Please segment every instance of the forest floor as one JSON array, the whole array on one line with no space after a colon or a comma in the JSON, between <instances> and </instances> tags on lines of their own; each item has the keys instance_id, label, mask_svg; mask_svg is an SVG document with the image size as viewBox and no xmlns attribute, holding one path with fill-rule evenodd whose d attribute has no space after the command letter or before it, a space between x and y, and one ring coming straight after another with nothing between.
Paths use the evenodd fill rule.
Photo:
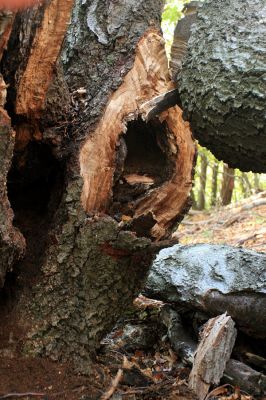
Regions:
<instances>
[{"instance_id":1,"label":"forest floor","mask_svg":"<svg viewBox=\"0 0 266 400\"><path fill-rule=\"evenodd\" d=\"M191 211L184 219L178 229L173 236L178 239L180 243L185 245L199 243L225 244L237 247L243 247L260 252L266 252L266 192L262 192L238 203L223 207L218 207L209 211Z\"/></svg>"},{"instance_id":2,"label":"forest floor","mask_svg":"<svg viewBox=\"0 0 266 400\"><path fill-rule=\"evenodd\" d=\"M130 353L112 350L97 356L92 367L92 376L88 377L73 373L71 365L61 364L42 359L32 359L18 356L19 352L13 345L15 338L10 337L4 339L10 343L4 350L0 342L0 399L29 399L36 398L44 400L60 399L65 400L135 400L139 399L148 400L190 400L195 399L187 387L187 381L189 369L182 367L178 362L175 355L166 344L158 343L151 351L147 352L140 350ZM204 243L215 243L241 246L258 251L266 252L266 191L237 204L219 208L206 212L192 211L187 215L174 235L181 244ZM209 399L232 400L253 400L252 396L241 394L238 388L227 387L221 386L220 390L216 391L216 395L210 396ZM141 306L145 308L145 298L141 298ZM121 331L117 330L113 334L119 337ZM4 337L4 332L0 332L0 339Z\"/></svg>"}]
</instances>

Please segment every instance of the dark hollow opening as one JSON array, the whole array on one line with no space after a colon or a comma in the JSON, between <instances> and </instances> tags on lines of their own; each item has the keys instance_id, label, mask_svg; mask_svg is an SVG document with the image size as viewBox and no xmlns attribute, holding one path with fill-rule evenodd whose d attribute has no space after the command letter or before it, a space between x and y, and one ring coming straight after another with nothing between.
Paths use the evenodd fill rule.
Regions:
<instances>
[{"instance_id":1,"label":"dark hollow opening","mask_svg":"<svg viewBox=\"0 0 266 400\"><path fill-rule=\"evenodd\" d=\"M132 121L128 123L127 131L124 138L127 146L127 156L125 161L124 170L124 174L135 174L144 175L153 178L156 186L161 183L169 177L169 164L167 157L168 146L166 141L165 128L159 121L153 121L147 124L140 119L136 121Z\"/></svg>"},{"instance_id":2,"label":"dark hollow opening","mask_svg":"<svg viewBox=\"0 0 266 400\"><path fill-rule=\"evenodd\" d=\"M4 287L1 292L0 304L10 306L9 299L13 303L19 288L29 288L34 285L40 271L40 266L42 262L47 244L48 238L48 232L51 225L52 217L58 207L61 197L64 181L64 177L62 164L53 156L50 146L42 143L33 141L29 143L24 152L15 152L13 157L12 164L8 176L7 184L9 200L14 213L14 218L13 223L22 233L26 240L26 253L25 257L14 265L12 272L7 274Z\"/></svg>"},{"instance_id":3,"label":"dark hollow opening","mask_svg":"<svg viewBox=\"0 0 266 400\"><path fill-rule=\"evenodd\" d=\"M48 145L37 142L30 142L24 152L15 154L13 160L11 168L8 175L8 195L11 206L15 214L14 224L20 228L21 220L25 219L25 215L29 213L31 216L35 216L41 218L48 212L51 194L56 183L60 166L58 162L54 157Z\"/></svg>"},{"instance_id":4,"label":"dark hollow opening","mask_svg":"<svg viewBox=\"0 0 266 400\"><path fill-rule=\"evenodd\" d=\"M160 185L170 178L173 169L173 165L171 161L171 153L169 148L167 124L162 124L157 118L146 124L140 117L138 120L130 121L127 126L127 132L120 137L120 141L117 146L116 157L116 170L114 175L113 198L110 214L119 219L122 214L132 216L134 213L134 203L144 196L149 191Z\"/></svg>"}]
</instances>

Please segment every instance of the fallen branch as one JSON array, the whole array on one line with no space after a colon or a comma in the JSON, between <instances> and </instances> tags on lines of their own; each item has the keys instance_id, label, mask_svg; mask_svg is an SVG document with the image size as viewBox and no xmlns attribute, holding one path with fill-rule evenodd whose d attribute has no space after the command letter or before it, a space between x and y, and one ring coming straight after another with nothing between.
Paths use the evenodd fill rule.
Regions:
<instances>
[{"instance_id":1,"label":"fallen branch","mask_svg":"<svg viewBox=\"0 0 266 400\"><path fill-rule=\"evenodd\" d=\"M259 235L264 234L266 234L266 229L263 229L259 230L259 231L252 234L250 234L237 240L235 245L238 246L242 245L243 244L247 241L255 238Z\"/></svg>"},{"instance_id":2,"label":"fallen branch","mask_svg":"<svg viewBox=\"0 0 266 400\"><path fill-rule=\"evenodd\" d=\"M31 392L19 393L16 392L12 393L8 393L4 395L0 396L0 398L1 400L4 399L16 397L18 398L23 397L44 397L45 395L45 393L39 393Z\"/></svg>"},{"instance_id":3,"label":"fallen branch","mask_svg":"<svg viewBox=\"0 0 266 400\"><path fill-rule=\"evenodd\" d=\"M119 369L115 378L113 379L112 384L110 388L106 393L101 396L101 400L109 400L112 396L117 388L122 378L123 374L123 370L121 369Z\"/></svg>"}]
</instances>

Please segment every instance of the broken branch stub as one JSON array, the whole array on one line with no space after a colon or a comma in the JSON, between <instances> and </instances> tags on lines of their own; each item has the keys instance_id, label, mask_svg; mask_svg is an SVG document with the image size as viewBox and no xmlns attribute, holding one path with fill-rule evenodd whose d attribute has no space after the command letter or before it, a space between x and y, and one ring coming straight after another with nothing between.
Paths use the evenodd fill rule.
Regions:
<instances>
[{"instance_id":1,"label":"broken branch stub","mask_svg":"<svg viewBox=\"0 0 266 400\"><path fill-rule=\"evenodd\" d=\"M192 369L189 378L189 386L197 396L201 400L205 398L209 390L211 384L218 384L224 372L227 362L230 358L237 334L234 322L231 317L226 315L226 313L210 320L206 323L201 336L201 341L197 349Z\"/></svg>"}]
</instances>

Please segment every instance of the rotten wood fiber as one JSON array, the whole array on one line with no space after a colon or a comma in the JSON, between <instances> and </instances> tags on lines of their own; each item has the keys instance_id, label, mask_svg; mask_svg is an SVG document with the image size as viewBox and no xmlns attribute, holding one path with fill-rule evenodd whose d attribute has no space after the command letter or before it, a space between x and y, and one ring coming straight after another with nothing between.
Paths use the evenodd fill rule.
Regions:
<instances>
[{"instance_id":1,"label":"rotten wood fiber","mask_svg":"<svg viewBox=\"0 0 266 400\"><path fill-rule=\"evenodd\" d=\"M40 28L36 32L30 56L27 63L27 66L19 83L17 91L16 108L16 114L23 115L35 119L39 119L45 106L46 95L52 79L56 62L59 55L64 38L68 27L73 5L73 0L52 0L45 8L44 14Z\"/></svg>"},{"instance_id":2,"label":"rotten wood fiber","mask_svg":"<svg viewBox=\"0 0 266 400\"><path fill-rule=\"evenodd\" d=\"M227 362L230 358L235 341L237 333L233 319L225 313L215 318L209 320L206 324L202 333L202 338L197 350L191 372L189 378L189 386L199 399L199 400L203 400L206 396L209 390L211 384L218 384L223 375Z\"/></svg>"},{"instance_id":3,"label":"rotten wood fiber","mask_svg":"<svg viewBox=\"0 0 266 400\"><path fill-rule=\"evenodd\" d=\"M173 85L168 72L168 67L164 44L160 35L155 30L151 30L146 33L137 46L135 59L133 67L125 77L123 83L111 97L108 103L104 114L94 132L90 133L80 152L80 164L81 172L84 182L82 196L83 207L88 213L103 212L108 212L115 190L115 174L117 167L117 150L121 145L121 137L127 139L130 124L137 123L134 135L140 130L150 129L152 135L157 128L156 140L156 146L164 155L167 164L165 168L167 177L156 184L150 185L157 177L147 172L127 171L124 165L119 169L126 172L125 180L129 180L126 175L139 176L135 184L140 183L146 185L138 196L134 193L133 198L128 200L128 208L124 207L122 214L129 213L132 220L133 230L142 235L150 236L157 240L167 237L175 223L180 220L187 207L189 195L191 188L195 154L195 146L188 123L184 122L182 118L182 110L176 106L161 114L150 126L147 122L145 109L141 106L151 99L173 89ZM130 159L131 143L136 139L129 140L128 159ZM150 178L148 184L140 177L145 175ZM135 162L138 171L143 160L139 160ZM155 158L152 163L155 167L159 160ZM122 161L128 160L125 156ZM146 224L147 228L141 229ZM123 178L119 180L117 186Z\"/></svg>"}]
</instances>

